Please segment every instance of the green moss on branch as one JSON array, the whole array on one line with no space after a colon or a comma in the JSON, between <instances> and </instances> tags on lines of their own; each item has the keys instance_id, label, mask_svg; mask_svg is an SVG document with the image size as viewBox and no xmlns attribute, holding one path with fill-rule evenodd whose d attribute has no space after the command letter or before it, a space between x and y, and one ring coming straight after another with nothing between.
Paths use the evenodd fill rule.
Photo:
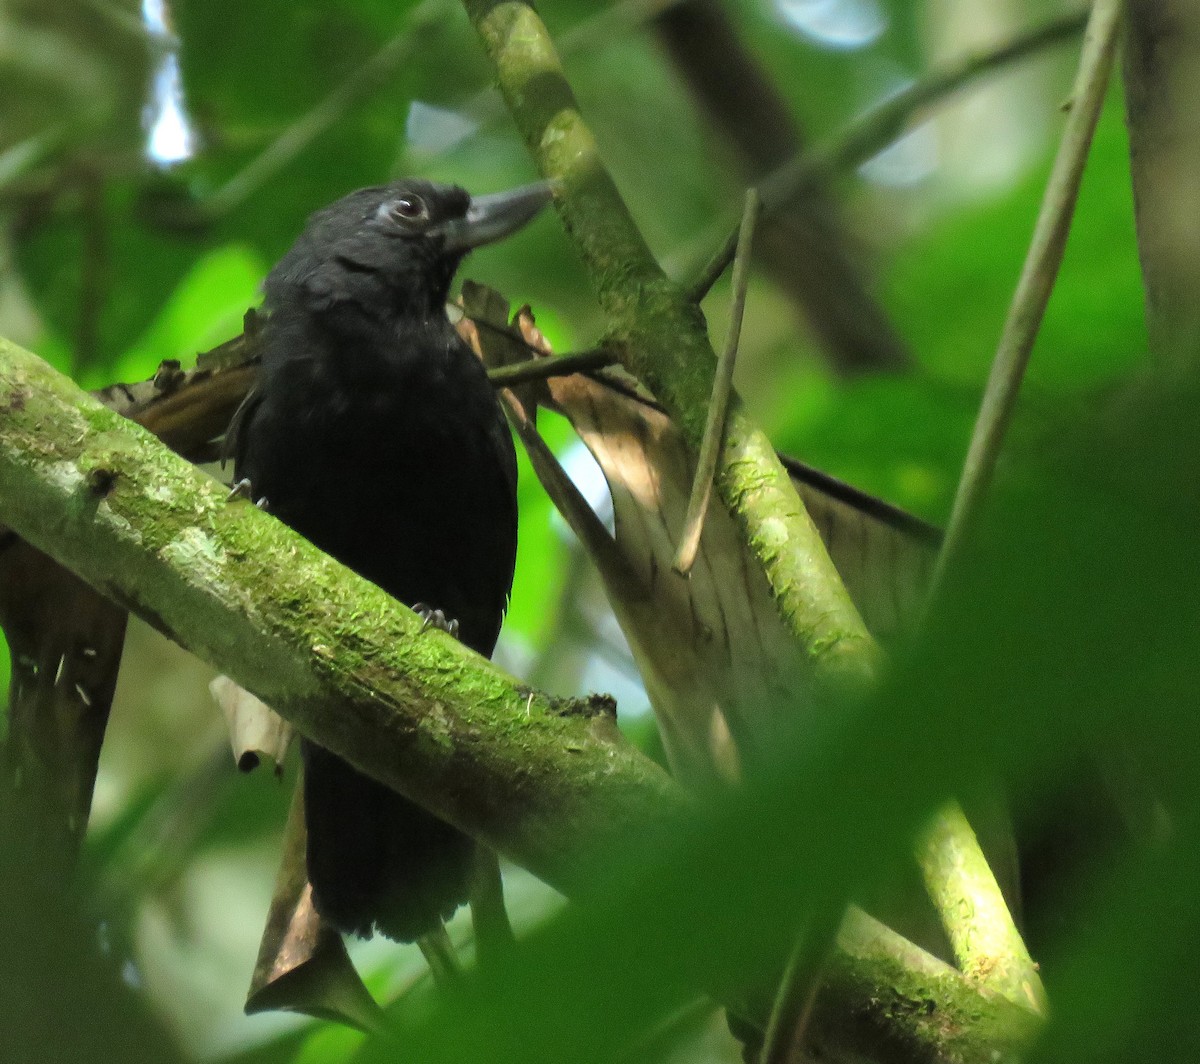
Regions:
<instances>
[{"instance_id":1,"label":"green moss on branch","mask_svg":"<svg viewBox=\"0 0 1200 1064\"><path fill-rule=\"evenodd\" d=\"M466 7L497 70L500 87L542 173L560 183L559 212L609 319L610 337L626 365L658 396L693 448L700 447L716 363L701 312L659 268L627 210L583 120L544 25L528 4L509 0L466 0ZM873 672L878 654L769 440L758 430L735 399L729 411L726 443L715 484L765 571L776 603L819 679L857 684Z\"/></svg>"},{"instance_id":2,"label":"green moss on branch","mask_svg":"<svg viewBox=\"0 0 1200 1064\"><path fill-rule=\"evenodd\" d=\"M521 685L441 632L419 633L420 621L408 610L251 505L226 502L226 489L175 455L144 430L102 406L34 356L0 339L0 517L33 544L260 696L306 734L571 894L585 893L610 876L614 854L650 854L690 811L688 799L661 771L616 736L605 705L563 704ZM867 939L844 937L833 959L818 1018L831 1059L852 1059L845 1039L875 1047L908 1046L917 1060L991 1062L988 1046L1015 1046L1031 1027L1027 1016L977 994L964 979L884 928Z\"/></svg>"},{"instance_id":3,"label":"green moss on branch","mask_svg":"<svg viewBox=\"0 0 1200 1064\"><path fill-rule=\"evenodd\" d=\"M414 614L251 505L226 502L226 489L170 452L148 433L93 400L37 358L0 340L0 511L6 524L108 596L130 609L258 695L306 734L568 892L586 878L588 864L669 823L686 801L663 772L619 739L608 715L571 716L442 633L423 633Z\"/></svg>"}]
</instances>

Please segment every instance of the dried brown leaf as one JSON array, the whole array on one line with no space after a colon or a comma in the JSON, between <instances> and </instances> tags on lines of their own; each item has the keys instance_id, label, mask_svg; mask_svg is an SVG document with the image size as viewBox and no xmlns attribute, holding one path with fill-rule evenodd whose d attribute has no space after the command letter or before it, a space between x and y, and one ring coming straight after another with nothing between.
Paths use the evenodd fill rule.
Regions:
<instances>
[{"instance_id":1,"label":"dried brown leaf","mask_svg":"<svg viewBox=\"0 0 1200 1064\"><path fill-rule=\"evenodd\" d=\"M509 400L509 413L539 479L594 561L642 675L674 772L687 783L699 784L738 776L740 760L771 744L779 706L805 706L807 678L796 662L794 644L778 616L763 574L745 546L739 529L719 501L708 506L696 564L686 579L672 570L694 476L691 454L666 415L629 385L578 375L549 378L540 397L566 416L597 460L607 480L614 505L615 535L610 535L566 475L537 432L527 402ZM894 635L915 615L936 548L936 534L918 521L797 463L792 477L854 600L877 636ZM508 304L494 292L474 286L463 294L469 316L477 323L469 337L489 366L546 348L527 307L507 322Z\"/></svg>"},{"instance_id":2,"label":"dried brown leaf","mask_svg":"<svg viewBox=\"0 0 1200 1064\"><path fill-rule=\"evenodd\" d=\"M240 771L249 772L256 768L263 757L271 762L277 775L281 774L285 758L294 734L293 727L258 698L224 675L219 675L209 685L209 690L225 716L235 761Z\"/></svg>"},{"instance_id":3,"label":"dried brown leaf","mask_svg":"<svg viewBox=\"0 0 1200 1064\"><path fill-rule=\"evenodd\" d=\"M298 779L285 831L282 860L245 1007L246 1014L275 1010L290 1011L338 1021L365 1031L380 1031L383 1021L382 1013L361 981L348 956L340 934L324 922L314 908L305 862L306 838L303 804L302 781Z\"/></svg>"}]
</instances>

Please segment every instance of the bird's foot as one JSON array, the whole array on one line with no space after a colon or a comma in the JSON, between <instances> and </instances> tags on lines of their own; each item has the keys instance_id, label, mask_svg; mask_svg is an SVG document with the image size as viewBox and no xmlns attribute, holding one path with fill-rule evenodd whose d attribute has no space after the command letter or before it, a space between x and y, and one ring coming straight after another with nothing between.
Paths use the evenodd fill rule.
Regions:
<instances>
[{"instance_id":1,"label":"bird's foot","mask_svg":"<svg viewBox=\"0 0 1200 1064\"><path fill-rule=\"evenodd\" d=\"M459 629L459 621L452 618L447 618L443 611L439 609L435 609L424 603L417 603L411 608L422 620L421 634L432 627L445 632L457 639Z\"/></svg>"},{"instance_id":2,"label":"bird's foot","mask_svg":"<svg viewBox=\"0 0 1200 1064\"><path fill-rule=\"evenodd\" d=\"M265 511L269 508L268 501L265 496L254 499L252 486L249 478L243 478L233 484L226 500L232 502L237 499L243 499L254 502L257 507Z\"/></svg>"}]
</instances>

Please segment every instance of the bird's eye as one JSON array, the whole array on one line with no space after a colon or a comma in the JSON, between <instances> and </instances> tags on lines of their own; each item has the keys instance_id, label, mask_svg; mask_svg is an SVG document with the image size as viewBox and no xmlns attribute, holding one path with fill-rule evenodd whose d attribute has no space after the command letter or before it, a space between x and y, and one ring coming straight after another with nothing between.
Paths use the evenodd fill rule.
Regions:
<instances>
[{"instance_id":1,"label":"bird's eye","mask_svg":"<svg viewBox=\"0 0 1200 1064\"><path fill-rule=\"evenodd\" d=\"M403 222L411 222L423 220L428 217L428 209L425 203L420 197L413 195L404 195L395 200L390 206L389 212L395 220Z\"/></svg>"}]
</instances>

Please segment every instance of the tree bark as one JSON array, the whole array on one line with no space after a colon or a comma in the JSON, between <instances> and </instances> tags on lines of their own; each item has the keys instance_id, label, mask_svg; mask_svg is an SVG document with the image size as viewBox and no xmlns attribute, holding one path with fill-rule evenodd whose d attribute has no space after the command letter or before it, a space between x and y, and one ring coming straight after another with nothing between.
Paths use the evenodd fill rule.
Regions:
<instances>
[{"instance_id":1,"label":"tree bark","mask_svg":"<svg viewBox=\"0 0 1200 1064\"><path fill-rule=\"evenodd\" d=\"M544 25L529 5L495 0L467 0L466 7L496 68L501 89L541 172L563 188L555 203L609 320L610 336L626 367L648 387L669 413L694 451L699 451L717 362L699 309L661 271L632 220L584 122ZM774 599L814 678L834 689L861 689L869 683L878 665L879 653L850 599L815 528L767 437L753 424L735 394L729 410L725 441L715 486L764 571Z\"/></svg>"},{"instance_id":2,"label":"tree bark","mask_svg":"<svg viewBox=\"0 0 1200 1064\"><path fill-rule=\"evenodd\" d=\"M226 488L172 453L146 432L95 401L35 357L0 341L0 511L16 533L260 697L305 734L569 893L588 882L587 865L668 824L688 804L682 793L658 767L621 740L604 705L556 701L522 686L452 639L434 631L420 634L421 622L410 611L250 504L226 502Z\"/></svg>"},{"instance_id":3,"label":"tree bark","mask_svg":"<svg viewBox=\"0 0 1200 1064\"><path fill-rule=\"evenodd\" d=\"M693 819L697 808L662 771L618 738L604 700L561 701L528 689L442 633L421 633L417 616L250 504L227 501L226 490L128 420L97 403L37 357L0 340L0 512L16 533L264 699L307 735L575 897L590 896L634 855L667 852L667 840ZM814 1019L814 1034L830 1059L851 1059L868 1048L879 1060L987 1063L1025 1043L1038 1023L1030 1012L979 994L963 976L861 915L844 927Z\"/></svg>"}]
</instances>

